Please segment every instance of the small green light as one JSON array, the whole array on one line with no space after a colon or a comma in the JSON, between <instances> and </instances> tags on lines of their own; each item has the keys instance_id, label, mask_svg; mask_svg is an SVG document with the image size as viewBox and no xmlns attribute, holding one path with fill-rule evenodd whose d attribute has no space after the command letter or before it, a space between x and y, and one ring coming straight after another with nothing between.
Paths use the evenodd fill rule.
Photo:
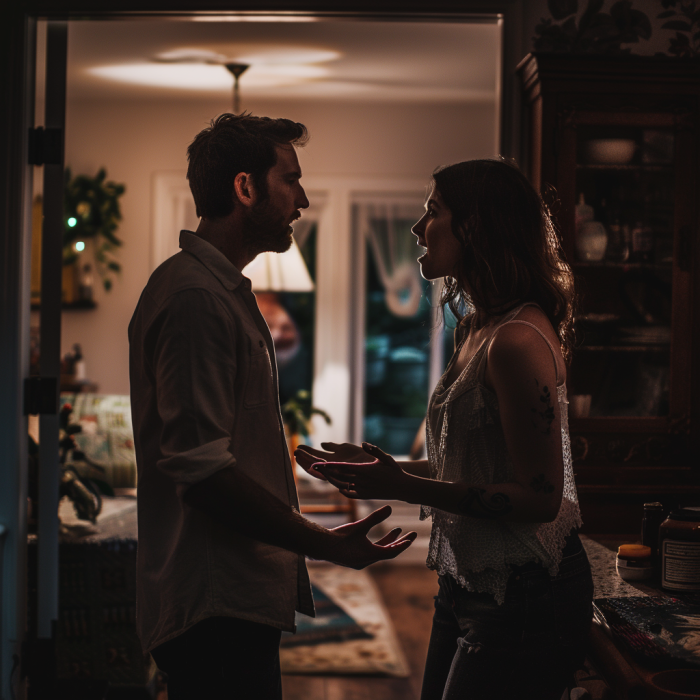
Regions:
<instances>
[{"instance_id":1,"label":"small green light","mask_svg":"<svg viewBox=\"0 0 700 700\"><path fill-rule=\"evenodd\" d=\"M69 227L74 227L77 223L77 219L74 217L70 217L69 219L68 217L67 223Z\"/></svg>"},{"instance_id":2,"label":"small green light","mask_svg":"<svg viewBox=\"0 0 700 700\"><path fill-rule=\"evenodd\" d=\"M75 243L75 250L78 252L82 252L85 248L85 243L81 241L79 241Z\"/></svg>"}]
</instances>

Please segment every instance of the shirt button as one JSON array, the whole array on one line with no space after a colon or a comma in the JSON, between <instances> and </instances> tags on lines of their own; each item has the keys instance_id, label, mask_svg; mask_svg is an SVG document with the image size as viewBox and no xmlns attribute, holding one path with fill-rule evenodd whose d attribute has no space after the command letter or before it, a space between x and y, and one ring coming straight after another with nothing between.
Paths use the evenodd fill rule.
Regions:
<instances>
[{"instance_id":1,"label":"shirt button","mask_svg":"<svg viewBox=\"0 0 700 700\"><path fill-rule=\"evenodd\" d=\"M263 340L259 340L259 345L260 347L264 347L264 342Z\"/></svg>"}]
</instances>

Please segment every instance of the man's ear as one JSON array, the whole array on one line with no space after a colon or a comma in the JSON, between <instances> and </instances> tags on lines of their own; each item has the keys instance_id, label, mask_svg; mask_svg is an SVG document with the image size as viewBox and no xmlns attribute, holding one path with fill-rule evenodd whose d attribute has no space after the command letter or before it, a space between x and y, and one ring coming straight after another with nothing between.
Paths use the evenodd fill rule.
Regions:
<instances>
[{"instance_id":1,"label":"man's ear","mask_svg":"<svg viewBox=\"0 0 700 700\"><path fill-rule=\"evenodd\" d=\"M251 174L249 173L239 172L234 179L234 191L239 201L246 207L252 207L255 203L257 199L257 191Z\"/></svg>"}]
</instances>

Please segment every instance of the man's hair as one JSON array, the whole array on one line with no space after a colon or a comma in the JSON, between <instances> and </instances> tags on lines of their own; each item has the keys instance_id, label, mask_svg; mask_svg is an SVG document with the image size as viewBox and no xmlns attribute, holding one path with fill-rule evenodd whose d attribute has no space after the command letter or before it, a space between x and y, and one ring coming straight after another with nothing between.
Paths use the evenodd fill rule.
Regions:
<instances>
[{"instance_id":1,"label":"man's hair","mask_svg":"<svg viewBox=\"0 0 700 700\"><path fill-rule=\"evenodd\" d=\"M463 253L454 277L446 277L442 300L458 318L464 317L460 309L471 306L496 315L517 302L534 301L541 307L557 332L565 361L570 360L573 342L573 324L576 301L573 272L563 256L558 236L549 211L540 196L515 164L502 159L464 161L436 170L433 174L434 186L452 215L452 233L461 244Z\"/></svg>"},{"instance_id":2,"label":"man's hair","mask_svg":"<svg viewBox=\"0 0 700 700\"><path fill-rule=\"evenodd\" d=\"M187 176L195 203L197 216L209 219L221 218L231 213L234 207L234 180L237 174L242 172L250 174L256 187L263 197L267 194L267 173L277 163L277 146L304 146L309 138L307 129L303 124L281 118L258 117L248 113L237 115L225 113L210 121L210 126L201 131L188 147L188 169Z\"/></svg>"}]
</instances>

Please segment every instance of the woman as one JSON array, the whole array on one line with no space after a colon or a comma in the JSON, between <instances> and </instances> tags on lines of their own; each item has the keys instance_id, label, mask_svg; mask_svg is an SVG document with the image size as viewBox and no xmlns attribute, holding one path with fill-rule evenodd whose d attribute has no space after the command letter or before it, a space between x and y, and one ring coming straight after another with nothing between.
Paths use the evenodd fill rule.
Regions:
<instances>
[{"instance_id":1,"label":"woman","mask_svg":"<svg viewBox=\"0 0 700 700\"><path fill-rule=\"evenodd\" d=\"M324 444L325 451L300 447L296 460L313 475L325 478L349 498L396 499L421 505L421 518L433 517L428 566L439 573L439 586L421 700L528 698L559 700L583 658L591 622L593 589L589 563L577 534L581 521L572 469L567 419L566 362L571 352L574 290L571 270L561 258L556 234L543 201L517 168L502 160L476 160L456 164L435 171L425 214L412 229L425 252L419 259L423 276L429 280L445 277L443 300L460 320L455 333L456 349L429 402L426 432L428 460L397 462L373 445ZM461 316L465 304L472 312Z\"/></svg>"}]
</instances>

